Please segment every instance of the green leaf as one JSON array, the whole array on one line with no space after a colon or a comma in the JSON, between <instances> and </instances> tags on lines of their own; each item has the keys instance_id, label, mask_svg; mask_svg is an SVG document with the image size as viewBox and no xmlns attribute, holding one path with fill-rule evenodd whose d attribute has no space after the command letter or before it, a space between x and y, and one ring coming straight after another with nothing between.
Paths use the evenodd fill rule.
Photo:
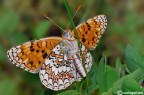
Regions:
<instances>
[{"instance_id":1,"label":"green leaf","mask_svg":"<svg viewBox=\"0 0 144 95\"><path fill-rule=\"evenodd\" d=\"M103 76L100 83L99 87L100 93L107 92L119 78L116 71L114 70L108 70L110 71L106 71Z\"/></svg>"},{"instance_id":2,"label":"green leaf","mask_svg":"<svg viewBox=\"0 0 144 95\"><path fill-rule=\"evenodd\" d=\"M98 89L99 85L94 83L88 87L86 87L88 88L83 91L84 93L82 94L87 93L87 89L90 93L91 92L97 89Z\"/></svg>"},{"instance_id":3,"label":"green leaf","mask_svg":"<svg viewBox=\"0 0 144 95\"><path fill-rule=\"evenodd\" d=\"M79 93L75 90L68 90L63 92L59 94L56 95L79 95Z\"/></svg>"},{"instance_id":4,"label":"green leaf","mask_svg":"<svg viewBox=\"0 0 144 95\"><path fill-rule=\"evenodd\" d=\"M118 75L120 78L122 74L123 76L125 72L124 65L123 66L120 60L120 58L117 58L116 61L116 70L118 74Z\"/></svg>"},{"instance_id":5,"label":"green leaf","mask_svg":"<svg viewBox=\"0 0 144 95\"><path fill-rule=\"evenodd\" d=\"M36 29L35 33L36 31L36 34L37 38L41 38L44 37L47 31L50 27L50 22L46 21L44 21L40 22L40 23Z\"/></svg>"},{"instance_id":6,"label":"green leaf","mask_svg":"<svg viewBox=\"0 0 144 95\"><path fill-rule=\"evenodd\" d=\"M0 95L14 95L16 87L16 86L12 81L8 80L1 80L0 83Z\"/></svg>"},{"instance_id":7,"label":"green leaf","mask_svg":"<svg viewBox=\"0 0 144 95\"><path fill-rule=\"evenodd\" d=\"M126 92L127 91L131 92L135 91L139 91L137 92L142 91L143 92L144 91L138 83L133 79L129 77L126 77L123 81L122 87L122 91Z\"/></svg>"},{"instance_id":8,"label":"green leaf","mask_svg":"<svg viewBox=\"0 0 144 95\"><path fill-rule=\"evenodd\" d=\"M125 63L124 66L127 73L131 73L131 72L127 65Z\"/></svg>"},{"instance_id":9,"label":"green leaf","mask_svg":"<svg viewBox=\"0 0 144 95\"><path fill-rule=\"evenodd\" d=\"M144 71L144 70L143 70L140 68L138 69L132 73L128 75L127 76L131 78L132 79L133 79L138 82L139 82L144 79L144 72L143 74Z\"/></svg>"},{"instance_id":10,"label":"green leaf","mask_svg":"<svg viewBox=\"0 0 144 95\"><path fill-rule=\"evenodd\" d=\"M97 76L96 74L96 80L98 84L99 84L103 74L105 70L105 57L103 56L100 61L97 69L97 74L96 72ZM95 81L95 78L92 80Z\"/></svg>"},{"instance_id":11,"label":"green leaf","mask_svg":"<svg viewBox=\"0 0 144 95\"><path fill-rule=\"evenodd\" d=\"M106 66L105 71L113 70L113 68L108 65L104 65Z\"/></svg>"},{"instance_id":12,"label":"green leaf","mask_svg":"<svg viewBox=\"0 0 144 95\"><path fill-rule=\"evenodd\" d=\"M99 95L113 95L113 93L111 92L105 92L101 94Z\"/></svg>"},{"instance_id":13,"label":"green leaf","mask_svg":"<svg viewBox=\"0 0 144 95\"><path fill-rule=\"evenodd\" d=\"M116 62L116 71L120 72L119 71L121 70L122 64L119 57L118 59L117 57Z\"/></svg>"},{"instance_id":14,"label":"green leaf","mask_svg":"<svg viewBox=\"0 0 144 95\"><path fill-rule=\"evenodd\" d=\"M122 77L122 78L116 81L113 85L112 90L113 88L113 93L118 94L116 93L122 89L122 84L125 77Z\"/></svg>"},{"instance_id":15,"label":"green leaf","mask_svg":"<svg viewBox=\"0 0 144 95\"><path fill-rule=\"evenodd\" d=\"M143 73L144 71L143 70L139 68L140 69L135 70L132 74L131 72L130 74L123 77L114 83L113 88L113 93L115 93L115 94L119 91L123 89L124 89L123 86L124 81L128 78L132 79L139 83L140 81L144 79L144 74Z\"/></svg>"},{"instance_id":16,"label":"green leaf","mask_svg":"<svg viewBox=\"0 0 144 95\"><path fill-rule=\"evenodd\" d=\"M135 71L136 69L140 68L144 69L144 65L142 60L139 54L129 45L128 45L125 51L125 58L126 64L131 71Z\"/></svg>"},{"instance_id":17,"label":"green leaf","mask_svg":"<svg viewBox=\"0 0 144 95\"><path fill-rule=\"evenodd\" d=\"M97 73L97 66L95 62L94 61L93 59L92 66L90 73L91 79L93 83L96 83Z\"/></svg>"}]
</instances>

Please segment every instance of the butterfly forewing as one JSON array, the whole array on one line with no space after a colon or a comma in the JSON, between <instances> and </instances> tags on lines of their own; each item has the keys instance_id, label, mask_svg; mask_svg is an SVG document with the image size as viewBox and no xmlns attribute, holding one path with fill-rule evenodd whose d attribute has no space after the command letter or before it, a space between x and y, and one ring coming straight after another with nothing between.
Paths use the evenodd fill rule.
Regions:
<instances>
[{"instance_id":1,"label":"butterfly forewing","mask_svg":"<svg viewBox=\"0 0 144 95\"><path fill-rule=\"evenodd\" d=\"M44 62L45 60L49 55L54 47L61 42L62 39L59 37L48 37L50 38L45 38L38 40L27 42L18 46L14 47L9 50L8 50L7 54L11 62L17 66L26 70L27 71L31 72L32 73L37 73L41 67L41 66Z\"/></svg>"},{"instance_id":2,"label":"butterfly forewing","mask_svg":"<svg viewBox=\"0 0 144 95\"><path fill-rule=\"evenodd\" d=\"M91 50L95 49L96 46L99 41L99 39L105 30L106 29L107 21L106 17L103 15L97 15L99 16L95 16L94 18L89 19L78 26L76 28L78 35L79 38L81 43L86 46L87 49Z\"/></svg>"}]
</instances>

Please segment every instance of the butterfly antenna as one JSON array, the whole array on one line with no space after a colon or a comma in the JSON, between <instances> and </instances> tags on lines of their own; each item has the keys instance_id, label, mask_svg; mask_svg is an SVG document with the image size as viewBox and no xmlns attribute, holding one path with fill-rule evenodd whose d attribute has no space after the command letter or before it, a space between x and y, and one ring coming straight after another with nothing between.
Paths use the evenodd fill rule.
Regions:
<instances>
[{"instance_id":1,"label":"butterfly antenna","mask_svg":"<svg viewBox=\"0 0 144 95\"><path fill-rule=\"evenodd\" d=\"M72 18L73 20L75 16L80 9L82 7L79 5L77 9ZM68 28L71 22L72 22L71 20L67 26L67 28Z\"/></svg>"},{"instance_id":2,"label":"butterfly antenna","mask_svg":"<svg viewBox=\"0 0 144 95\"><path fill-rule=\"evenodd\" d=\"M48 19L52 22L52 23L63 31L65 30L62 28L57 24L50 18L46 15L43 16Z\"/></svg>"}]
</instances>

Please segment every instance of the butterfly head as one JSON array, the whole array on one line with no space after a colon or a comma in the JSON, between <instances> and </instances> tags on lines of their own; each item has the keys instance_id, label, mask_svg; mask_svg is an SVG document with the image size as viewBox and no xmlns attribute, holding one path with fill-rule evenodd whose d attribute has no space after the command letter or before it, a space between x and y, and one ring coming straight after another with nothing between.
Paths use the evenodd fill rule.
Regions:
<instances>
[{"instance_id":1,"label":"butterfly head","mask_svg":"<svg viewBox=\"0 0 144 95\"><path fill-rule=\"evenodd\" d=\"M63 38L70 40L74 40L75 38L74 39L74 34L70 29L66 29L63 33Z\"/></svg>"}]
</instances>

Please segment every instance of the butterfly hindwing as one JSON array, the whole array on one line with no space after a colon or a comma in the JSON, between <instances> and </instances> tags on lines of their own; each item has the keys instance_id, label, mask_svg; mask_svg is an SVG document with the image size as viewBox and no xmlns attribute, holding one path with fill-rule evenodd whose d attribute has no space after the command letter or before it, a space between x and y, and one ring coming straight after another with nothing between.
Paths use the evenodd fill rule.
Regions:
<instances>
[{"instance_id":1,"label":"butterfly hindwing","mask_svg":"<svg viewBox=\"0 0 144 95\"><path fill-rule=\"evenodd\" d=\"M75 82L74 76L75 76L73 72L75 71L75 69L74 64L70 61L68 59L67 53L66 55L62 50L62 46L58 45L52 50L52 51L49 57L47 58L42 66L42 67L39 73L40 78L43 85L48 88L54 90L59 90L64 89L71 85L74 80Z\"/></svg>"},{"instance_id":2,"label":"butterfly hindwing","mask_svg":"<svg viewBox=\"0 0 144 95\"><path fill-rule=\"evenodd\" d=\"M59 37L48 37L50 38L45 38L38 40L27 42L18 46L14 47L9 50L8 51L7 53L8 57L12 63L21 68L25 69L25 70L30 72L33 73L37 73L41 67L41 66L44 62L47 57L48 57L51 52L51 51L57 44L61 42L62 39Z\"/></svg>"},{"instance_id":3,"label":"butterfly hindwing","mask_svg":"<svg viewBox=\"0 0 144 95\"><path fill-rule=\"evenodd\" d=\"M73 59L67 54L63 52L62 47L63 46L57 45L52 51L48 58L47 58L42 66L42 67L39 73L40 78L43 85L48 88L54 90L59 90L64 89L71 85L72 83L72 82L76 81L80 81L82 78L80 74L77 69L78 69L75 64ZM92 63L92 57L90 53L89 53L85 47L86 46L82 46L82 51L84 58L84 65L88 73L90 71ZM79 55L79 60L82 60L82 57L80 57L80 52L77 52L77 55ZM79 64L81 64L80 62Z\"/></svg>"},{"instance_id":4,"label":"butterfly hindwing","mask_svg":"<svg viewBox=\"0 0 144 95\"><path fill-rule=\"evenodd\" d=\"M96 48L98 41L99 43L99 39L105 30L106 29L107 21L106 17L103 15L97 15L99 16L95 16L94 18L89 19L76 27L76 28L78 35L79 38L81 43L86 46L87 49L91 50L95 49L95 46Z\"/></svg>"},{"instance_id":5,"label":"butterfly hindwing","mask_svg":"<svg viewBox=\"0 0 144 95\"><path fill-rule=\"evenodd\" d=\"M82 64L83 69L84 68L86 71L85 72L86 74L89 73L90 70L91 70L91 66L92 66L92 56L91 53L86 48L83 44L81 48L82 49L82 55L80 55L80 49L79 52L77 52L77 54L76 54L78 57L81 63L78 63L78 64ZM83 77L81 76L80 72L77 70L79 68L75 67L75 68L77 68L76 70L76 72L73 72L76 73L76 78L75 79L76 79L76 81L81 81ZM76 64L76 63L75 63ZM76 65L75 65L76 66Z\"/></svg>"},{"instance_id":6,"label":"butterfly hindwing","mask_svg":"<svg viewBox=\"0 0 144 95\"><path fill-rule=\"evenodd\" d=\"M85 58L83 58L85 65L84 63L87 74L91 69L92 63L92 56L90 52L88 51L84 45L82 45L82 56Z\"/></svg>"}]
</instances>

